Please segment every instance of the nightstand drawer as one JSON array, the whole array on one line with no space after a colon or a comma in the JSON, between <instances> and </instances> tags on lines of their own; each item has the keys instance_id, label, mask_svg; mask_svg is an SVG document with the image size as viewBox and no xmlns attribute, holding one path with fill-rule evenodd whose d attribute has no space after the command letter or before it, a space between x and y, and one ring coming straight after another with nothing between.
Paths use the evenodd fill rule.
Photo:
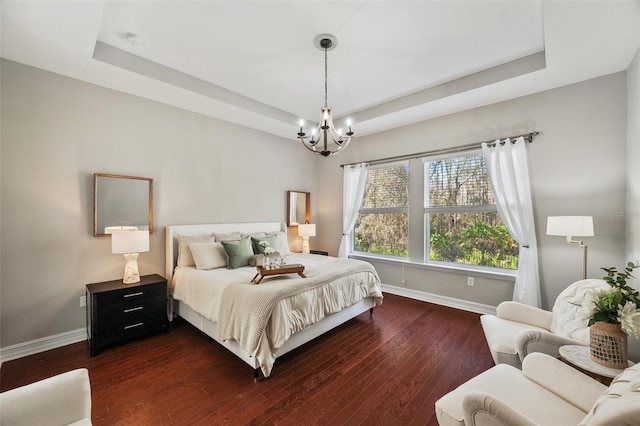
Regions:
<instances>
[{"instance_id":1,"label":"nightstand drawer","mask_svg":"<svg viewBox=\"0 0 640 426\"><path fill-rule=\"evenodd\" d=\"M159 283L131 288L129 287L122 289L99 293L96 296L98 303L108 305L121 305L134 304L141 300L162 296L166 297L166 283Z\"/></svg>"},{"instance_id":2,"label":"nightstand drawer","mask_svg":"<svg viewBox=\"0 0 640 426\"><path fill-rule=\"evenodd\" d=\"M99 348L141 336L156 332L164 331L164 322L162 319L154 318L155 319L142 320L130 323L131 324L122 325L109 331L109 333L96 336L97 340L96 345Z\"/></svg>"},{"instance_id":3,"label":"nightstand drawer","mask_svg":"<svg viewBox=\"0 0 640 426\"><path fill-rule=\"evenodd\" d=\"M98 315L103 316L107 319L114 316L118 317L139 311L147 311L152 307L156 307L164 302L166 305L167 298L166 294L159 294L152 297L138 298L125 300L111 301L98 301L97 309Z\"/></svg>"},{"instance_id":4,"label":"nightstand drawer","mask_svg":"<svg viewBox=\"0 0 640 426\"><path fill-rule=\"evenodd\" d=\"M87 328L91 351L91 356L95 356L99 350L107 346L159 331L168 331L167 302L167 280L158 275L148 275L142 277L139 283L125 285L121 280L117 280L87 285Z\"/></svg>"},{"instance_id":5,"label":"nightstand drawer","mask_svg":"<svg viewBox=\"0 0 640 426\"><path fill-rule=\"evenodd\" d=\"M144 322L166 316L166 300L162 298L156 298L155 303L140 304L125 308L115 309L115 310L110 307L104 309L98 312L100 319L95 327L95 334L100 335L108 333L124 328L126 329L133 324Z\"/></svg>"}]
</instances>

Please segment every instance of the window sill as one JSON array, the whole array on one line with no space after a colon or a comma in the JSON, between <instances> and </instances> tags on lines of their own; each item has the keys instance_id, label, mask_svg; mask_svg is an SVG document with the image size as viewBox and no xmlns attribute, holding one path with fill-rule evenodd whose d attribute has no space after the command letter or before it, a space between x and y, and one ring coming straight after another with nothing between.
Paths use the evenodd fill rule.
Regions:
<instances>
[{"instance_id":1,"label":"window sill","mask_svg":"<svg viewBox=\"0 0 640 426\"><path fill-rule=\"evenodd\" d=\"M476 267L463 265L428 264L417 262L413 262L407 259L402 259L390 257L372 256L361 253L351 253L348 257L371 262L376 262L394 265L400 265L418 269L431 270L439 272L443 272L464 275L471 275L475 277L481 277L498 280L515 282L516 271L502 271L491 268Z\"/></svg>"}]
</instances>

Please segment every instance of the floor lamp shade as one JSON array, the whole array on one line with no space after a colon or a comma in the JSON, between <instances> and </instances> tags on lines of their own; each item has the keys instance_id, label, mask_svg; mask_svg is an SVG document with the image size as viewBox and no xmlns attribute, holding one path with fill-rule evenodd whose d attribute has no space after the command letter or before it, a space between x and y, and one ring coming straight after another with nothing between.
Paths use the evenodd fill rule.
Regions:
<instances>
[{"instance_id":1,"label":"floor lamp shade","mask_svg":"<svg viewBox=\"0 0 640 426\"><path fill-rule=\"evenodd\" d=\"M139 253L149 251L149 231L128 230L112 233L112 254L123 254L126 261L123 279L124 284L136 283L140 281L140 277L137 260Z\"/></svg>"},{"instance_id":2,"label":"floor lamp shade","mask_svg":"<svg viewBox=\"0 0 640 426\"><path fill-rule=\"evenodd\" d=\"M547 218L547 235L563 236L567 237L578 236L594 236L593 219L591 216L551 216Z\"/></svg>"},{"instance_id":3,"label":"floor lamp shade","mask_svg":"<svg viewBox=\"0 0 640 426\"><path fill-rule=\"evenodd\" d=\"M303 238L302 252L307 254L310 252L309 243L309 237L316 236L316 224L299 224L298 227L298 235Z\"/></svg>"},{"instance_id":4,"label":"floor lamp shade","mask_svg":"<svg viewBox=\"0 0 640 426\"><path fill-rule=\"evenodd\" d=\"M574 240L571 237L582 236L594 236L593 219L591 216L551 216L547 218L547 235L560 236L564 236L567 243L577 243L583 250L583 279L587 279L587 246L582 241Z\"/></svg>"}]
</instances>

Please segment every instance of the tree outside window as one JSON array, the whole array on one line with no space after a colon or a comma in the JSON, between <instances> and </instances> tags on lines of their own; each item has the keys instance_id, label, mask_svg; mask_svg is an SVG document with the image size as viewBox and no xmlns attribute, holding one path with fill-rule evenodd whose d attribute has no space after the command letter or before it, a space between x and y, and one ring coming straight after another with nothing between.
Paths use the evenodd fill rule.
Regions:
<instances>
[{"instance_id":1,"label":"tree outside window","mask_svg":"<svg viewBox=\"0 0 640 426\"><path fill-rule=\"evenodd\" d=\"M482 154L472 153L450 157L423 159L424 168L423 181L409 182L409 163L388 164L371 168L368 173L363 200L353 232L354 251L377 255L408 258L409 238L419 238L425 248L425 263L454 263L516 270L518 265L518 244L511 236L498 214ZM425 235L409 235L410 184L423 187Z\"/></svg>"},{"instance_id":2,"label":"tree outside window","mask_svg":"<svg viewBox=\"0 0 640 426\"><path fill-rule=\"evenodd\" d=\"M428 224L428 260L511 269L518 269L518 244L511 236L498 214L484 160L481 154L425 161L424 165L425 213Z\"/></svg>"},{"instance_id":3,"label":"tree outside window","mask_svg":"<svg viewBox=\"0 0 640 426\"><path fill-rule=\"evenodd\" d=\"M407 257L409 240L408 231L409 181L409 165L405 164L369 169L363 200L354 230L354 247L355 251L384 255Z\"/></svg>"}]
</instances>

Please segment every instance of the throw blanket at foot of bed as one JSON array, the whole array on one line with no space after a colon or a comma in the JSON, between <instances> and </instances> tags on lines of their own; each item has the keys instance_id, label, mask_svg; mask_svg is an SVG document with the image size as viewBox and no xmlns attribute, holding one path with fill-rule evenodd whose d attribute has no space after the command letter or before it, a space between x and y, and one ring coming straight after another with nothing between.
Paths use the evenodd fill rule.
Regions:
<instances>
[{"instance_id":1,"label":"throw blanket at foot of bed","mask_svg":"<svg viewBox=\"0 0 640 426\"><path fill-rule=\"evenodd\" d=\"M265 377L269 376L275 360L275 353L290 336L294 332L299 331L319 321L327 315L337 312L367 297L375 297L378 305L382 302L382 293L380 287L380 281L375 270L369 263L352 259L335 259L326 270L305 270L306 279L291 275L275 278L266 279L259 285L248 283L233 283L224 290L218 318L218 336L223 340L236 340L247 353L257 358ZM292 299L297 306L292 313L289 309L283 309L282 305L291 304ZM272 314L278 306L277 312L289 311L276 319L272 318ZM285 332L269 333L269 328L281 331L283 326ZM274 320L280 324L271 324Z\"/></svg>"}]
</instances>

